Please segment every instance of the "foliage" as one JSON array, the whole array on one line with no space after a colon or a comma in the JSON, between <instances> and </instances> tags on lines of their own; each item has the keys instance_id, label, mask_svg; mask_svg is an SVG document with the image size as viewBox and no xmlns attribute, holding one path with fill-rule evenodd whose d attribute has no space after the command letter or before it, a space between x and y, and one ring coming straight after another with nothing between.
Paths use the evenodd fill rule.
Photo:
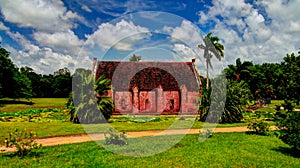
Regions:
<instances>
[{"instance_id":1,"label":"foliage","mask_svg":"<svg viewBox=\"0 0 300 168\"><path fill-rule=\"evenodd\" d=\"M199 90L201 91L199 91L201 96L199 100L199 115L200 113L199 120L201 121L205 121L206 118L208 114L210 105L211 97L211 87L204 87L206 86L204 82L203 84L204 81L202 81L202 85L205 86Z\"/></svg>"},{"instance_id":2,"label":"foliage","mask_svg":"<svg viewBox=\"0 0 300 168\"><path fill-rule=\"evenodd\" d=\"M141 56L138 56L134 54L129 58L129 61L134 62L139 62L141 60Z\"/></svg>"},{"instance_id":3,"label":"foliage","mask_svg":"<svg viewBox=\"0 0 300 168\"><path fill-rule=\"evenodd\" d=\"M230 79L239 81L251 78L251 72L250 67L254 66L253 65L253 63L249 61L241 62L240 58L237 58L236 61L236 65L233 65L231 64L227 66L229 67L224 70L227 78Z\"/></svg>"},{"instance_id":4,"label":"foliage","mask_svg":"<svg viewBox=\"0 0 300 168\"><path fill-rule=\"evenodd\" d=\"M105 139L105 144L107 145L109 145L113 144L122 146L127 145L127 138L125 134L126 133L118 133L115 129L111 128L110 128L104 133Z\"/></svg>"},{"instance_id":5,"label":"foliage","mask_svg":"<svg viewBox=\"0 0 300 168\"><path fill-rule=\"evenodd\" d=\"M270 130L270 125L268 123L269 118L266 118L266 116L268 116L267 112L259 111L254 111L254 113L252 113L248 116L246 117L247 127L250 131L254 131L254 133L262 135L268 135Z\"/></svg>"},{"instance_id":6,"label":"foliage","mask_svg":"<svg viewBox=\"0 0 300 168\"><path fill-rule=\"evenodd\" d=\"M240 122L242 119L244 110L248 103L251 98L251 94L246 83L242 82L238 82L233 80L227 80L227 87L221 88L223 87L215 86L214 88L216 93L214 97L211 96L211 88L205 88L199 92L203 93L200 99L200 121L205 121L208 116L208 115L212 115L209 117L213 118L213 116L218 116L219 110L220 112L221 107L220 107L215 110L211 110L211 112L209 112L211 106L211 102L215 102L214 106L219 106L223 103L225 103L224 107L224 111L218 120L221 123L229 123ZM226 92L226 101L221 99L220 96L225 94L224 92Z\"/></svg>"},{"instance_id":7,"label":"foliage","mask_svg":"<svg viewBox=\"0 0 300 168\"><path fill-rule=\"evenodd\" d=\"M279 134L278 137L285 143L289 145L296 151L300 151L300 113L295 111L293 111L293 105L288 101L287 100L285 104L289 104L289 108L285 111L281 110L277 112L276 119L277 120L276 124L279 130Z\"/></svg>"},{"instance_id":8,"label":"foliage","mask_svg":"<svg viewBox=\"0 0 300 168\"><path fill-rule=\"evenodd\" d=\"M5 49L0 46L0 98L3 97L8 97L16 99L21 98L25 98L29 100L32 98L32 94L31 83L29 79L23 74L22 74L9 57L10 53Z\"/></svg>"},{"instance_id":9,"label":"foliage","mask_svg":"<svg viewBox=\"0 0 300 168\"><path fill-rule=\"evenodd\" d=\"M286 110L288 112L292 112L294 109L295 105L292 101L285 99L283 104L281 105L285 108L283 109Z\"/></svg>"},{"instance_id":10,"label":"foliage","mask_svg":"<svg viewBox=\"0 0 300 168\"><path fill-rule=\"evenodd\" d=\"M9 56L10 54L8 51L0 46L0 97L7 97L16 99L21 98L25 98L29 100L33 97L68 97L71 90L72 79L68 68L64 68L57 70L54 74L44 75L35 73L33 69L27 66L19 68L13 63Z\"/></svg>"},{"instance_id":11,"label":"foliage","mask_svg":"<svg viewBox=\"0 0 300 168\"><path fill-rule=\"evenodd\" d=\"M95 83L94 80L94 76L89 70L77 69L73 77L74 81L73 90L73 98L68 98L71 99L75 108L71 109L70 114L70 120L75 123L103 123L107 121L113 113L114 107L113 103L111 102L111 98L107 96L108 91L111 88L110 81L103 76L99 77Z\"/></svg>"},{"instance_id":12,"label":"foliage","mask_svg":"<svg viewBox=\"0 0 300 168\"><path fill-rule=\"evenodd\" d=\"M264 99L268 98L277 99L285 99L294 100L296 104L300 104L300 97L298 96L300 93L300 58L299 51L297 57L295 53L288 54L284 57L282 63L269 63L257 64L255 65L251 62L247 61L241 62L240 57L236 61L236 65L228 65L228 67L224 69L225 74L228 79L234 79L238 81L243 81L247 83L255 99Z\"/></svg>"},{"instance_id":13,"label":"foliage","mask_svg":"<svg viewBox=\"0 0 300 168\"><path fill-rule=\"evenodd\" d=\"M34 149L40 148L42 146L35 141L36 135L35 133L31 131L27 131L26 129L22 130L15 129L15 131L10 133L9 132L9 136L6 140L6 147L15 147L17 151L16 150L17 155L22 157L28 154Z\"/></svg>"},{"instance_id":14,"label":"foliage","mask_svg":"<svg viewBox=\"0 0 300 168\"><path fill-rule=\"evenodd\" d=\"M46 122L52 121L56 121L67 120L68 111L64 109L56 108L50 109L52 108L45 108L43 109L30 109L22 111L16 112L8 112L0 113L0 122L26 122L24 121L33 122L37 122L48 121Z\"/></svg>"}]
</instances>

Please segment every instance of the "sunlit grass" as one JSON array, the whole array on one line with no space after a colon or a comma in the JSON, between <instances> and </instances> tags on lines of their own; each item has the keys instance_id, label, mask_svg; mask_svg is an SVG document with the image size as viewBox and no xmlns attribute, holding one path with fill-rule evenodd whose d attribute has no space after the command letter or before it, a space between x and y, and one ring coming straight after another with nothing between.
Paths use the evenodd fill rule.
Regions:
<instances>
[{"instance_id":1,"label":"sunlit grass","mask_svg":"<svg viewBox=\"0 0 300 168\"><path fill-rule=\"evenodd\" d=\"M21 159L19 157L6 154L0 157L1 166L4 167L89 167L299 167L300 163L299 155L292 153L288 146L274 136L268 136L248 135L244 133L217 133L202 143L198 141L198 135L188 135L170 149L158 154L146 157L130 157L119 155L105 149L94 142L75 144L63 145L51 147L44 147L38 150L34 153ZM153 144L160 145L164 145L165 141L154 141L148 137L128 140L128 146L119 147L115 146L111 147L125 152L151 152L151 148L143 148L147 146L151 147ZM143 140L144 144L140 144L134 143L138 140ZM176 136L168 136L171 138ZM153 141L146 141L148 139Z\"/></svg>"},{"instance_id":2,"label":"sunlit grass","mask_svg":"<svg viewBox=\"0 0 300 168\"><path fill-rule=\"evenodd\" d=\"M67 101L67 99L65 98L33 98L32 100L33 104L32 105L28 105L24 103L28 101L24 99L20 99L20 104L6 104L6 100L12 100L10 99L0 99L1 103L0 110L0 112L15 112L22 111L30 109L53 108L64 108Z\"/></svg>"}]
</instances>

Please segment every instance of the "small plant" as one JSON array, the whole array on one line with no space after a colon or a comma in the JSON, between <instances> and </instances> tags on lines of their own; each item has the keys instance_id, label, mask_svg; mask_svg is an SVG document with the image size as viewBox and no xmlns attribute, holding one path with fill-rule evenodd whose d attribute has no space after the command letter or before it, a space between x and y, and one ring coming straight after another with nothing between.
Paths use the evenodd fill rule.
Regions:
<instances>
[{"instance_id":1,"label":"small plant","mask_svg":"<svg viewBox=\"0 0 300 168\"><path fill-rule=\"evenodd\" d=\"M7 147L16 148L16 152L18 156L22 157L28 154L33 150L31 149L36 149L41 147L41 144L39 144L35 141L36 135L35 133L31 131L27 131L26 129L22 130L19 130L17 129L13 132L9 133L9 137L5 139L5 146Z\"/></svg>"},{"instance_id":2,"label":"small plant","mask_svg":"<svg viewBox=\"0 0 300 168\"><path fill-rule=\"evenodd\" d=\"M208 138L212 137L213 133L214 132L210 129L203 129L201 130L200 131L200 137L203 138Z\"/></svg>"},{"instance_id":3,"label":"small plant","mask_svg":"<svg viewBox=\"0 0 300 168\"><path fill-rule=\"evenodd\" d=\"M250 115L246 120L248 124L247 127L250 131L254 131L254 133L262 135L268 135L270 130L270 126L267 121L269 119L264 117L267 114L264 114L260 111L256 111Z\"/></svg>"},{"instance_id":4,"label":"small plant","mask_svg":"<svg viewBox=\"0 0 300 168\"><path fill-rule=\"evenodd\" d=\"M115 129L111 128L107 128L109 129L104 133L105 139L105 143L106 145L110 145L113 144L122 146L127 145L127 138L125 134L126 133L118 133Z\"/></svg>"}]
</instances>

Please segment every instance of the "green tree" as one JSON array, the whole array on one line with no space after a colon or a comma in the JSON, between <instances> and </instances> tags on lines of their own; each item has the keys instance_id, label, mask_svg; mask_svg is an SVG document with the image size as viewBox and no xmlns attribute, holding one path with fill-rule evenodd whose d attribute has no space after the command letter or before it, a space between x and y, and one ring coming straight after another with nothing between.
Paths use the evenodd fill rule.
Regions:
<instances>
[{"instance_id":1,"label":"green tree","mask_svg":"<svg viewBox=\"0 0 300 168\"><path fill-rule=\"evenodd\" d=\"M7 50L1 47L0 48L0 96L5 97L13 98L16 99L21 98L25 98L28 100L32 98L32 95L31 82L25 74L20 71L19 70L13 63L9 56L10 54Z\"/></svg>"},{"instance_id":2,"label":"green tree","mask_svg":"<svg viewBox=\"0 0 300 168\"><path fill-rule=\"evenodd\" d=\"M213 56L213 55L220 61L224 56L224 47L220 42L219 38L216 36L212 36L212 32L210 32L203 38L204 44L197 45L199 46L197 47L204 50L204 57L206 60L206 66L207 70L206 75L206 85L208 88L209 84L209 67L212 68L214 68L213 67L211 63L211 59Z\"/></svg>"},{"instance_id":3,"label":"green tree","mask_svg":"<svg viewBox=\"0 0 300 168\"><path fill-rule=\"evenodd\" d=\"M138 56L134 54L129 58L129 61L134 62L139 62L141 60L141 56Z\"/></svg>"},{"instance_id":4,"label":"green tree","mask_svg":"<svg viewBox=\"0 0 300 168\"><path fill-rule=\"evenodd\" d=\"M52 89L54 90L53 95L55 97L67 98L69 95L72 89L72 78L70 72L68 68L63 68L61 69L60 69L55 72L54 73L52 85Z\"/></svg>"},{"instance_id":5,"label":"green tree","mask_svg":"<svg viewBox=\"0 0 300 168\"><path fill-rule=\"evenodd\" d=\"M14 92L15 86L15 81L14 76L19 72L17 72L18 70L16 66L13 63L9 56L10 54L8 51L0 46L0 87L1 85L0 92L0 96L5 97L11 97L13 92Z\"/></svg>"},{"instance_id":6,"label":"green tree","mask_svg":"<svg viewBox=\"0 0 300 168\"><path fill-rule=\"evenodd\" d=\"M253 65L253 63L248 61L246 61L242 63L239 57L238 59L237 57L236 61L236 65L231 65L233 64L228 65L228 69L227 67L224 71L226 75L227 78L239 81L244 80L248 78L251 78L251 72L250 67L254 66Z\"/></svg>"},{"instance_id":7,"label":"green tree","mask_svg":"<svg viewBox=\"0 0 300 168\"><path fill-rule=\"evenodd\" d=\"M33 96L32 87L30 79L24 74L20 72L15 75L17 76L14 76L16 90L12 93L14 93L13 97L16 98L24 98L28 100L31 100Z\"/></svg>"}]
</instances>

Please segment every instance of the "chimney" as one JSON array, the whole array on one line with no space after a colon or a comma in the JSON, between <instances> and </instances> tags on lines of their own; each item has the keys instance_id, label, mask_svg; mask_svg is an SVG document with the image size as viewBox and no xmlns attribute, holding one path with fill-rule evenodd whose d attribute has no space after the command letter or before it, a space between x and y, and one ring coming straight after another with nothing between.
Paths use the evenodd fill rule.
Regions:
<instances>
[{"instance_id":1,"label":"chimney","mask_svg":"<svg viewBox=\"0 0 300 168\"><path fill-rule=\"evenodd\" d=\"M92 74L95 74L95 72L94 72L96 68L97 59L96 56L93 60L92 71L91 69Z\"/></svg>"},{"instance_id":2,"label":"chimney","mask_svg":"<svg viewBox=\"0 0 300 168\"><path fill-rule=\"evenodd\" d=\"M193 58L192 61L192 63L195 63L196 59L197 58Z\"/></svg>"}]
</instances>

